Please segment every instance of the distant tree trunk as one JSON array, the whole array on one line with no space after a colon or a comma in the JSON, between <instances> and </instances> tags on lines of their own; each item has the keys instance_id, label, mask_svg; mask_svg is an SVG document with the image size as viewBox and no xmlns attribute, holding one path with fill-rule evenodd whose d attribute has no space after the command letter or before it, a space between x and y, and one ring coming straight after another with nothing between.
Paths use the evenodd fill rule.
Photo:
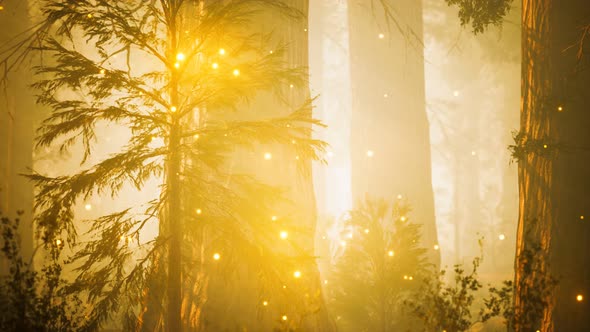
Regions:
<instances>
[{"instance_id":1,"label":"distant tree trunk","mask_svg":"<svg viewBox=\"0 0 590 332\"><path fill-rule=\"evenodd\" d=\"M28 86L31 82L30 62L25 62L11 72L8 77L6 89L2 88L0 92L0 210L6 215L12 215L18 210L22 210L26 213L20 225L22 246L24 257L28 257L33 252L33 230L30 222L33 211L33 189L32 184L18 174L24 173L33 167L33 159L35 108L34 98ZM7 4L1 13L0 26L0 46L6 46L15 35L30 28L29 1L14 1ZM3 75L5 68L0 68Z\"/></svg>"},{"instance_id":2,"label":"distant tree trunk","mask_svg":"<svg viewBox=\"0 0 590 332\"><path fill-rule=\"evenodd\" d=\"M271 304L260 313L260 290L270 285L262 285L258 275L245 266L234 266L236 277L230 281L213 278L209 281L208 299L203 312L204 331L212 331L242 329L250 331L270 331L281 324L307 331L328 332L335 331L335 326L329 316L323 297L317 263L313 259L302 263L301 270L303 276L301 280L306 282L304 291L285 297L272 299ZM238 151L232 159L230 167L235 173L251 173L262 182L286 189L286 196L294 205L286 204L276 207L278 217L289 216L298 221L299 231L293 230L288 237L303 254L313 258L317 216L315 196L311 174L311 162L306 163L303 170L298 169L296 156L287 152L291 150L280 146L268 146L269 151L272 155L272 160L265 160L262 155L252 155ZM253 30L266 34L271 33L272 42L278 46L285 45L286 49L283 60L291 68L308 68L308 30L307 17L309 0L292 0L285 3L303 14L304 18L289 18L271 11L261 11L254 20ZM289 106L270 93L260 94L247 105L241 105L240 117L254 119L285 116L306 103L310 97L309 84L299 85L291 85L276 87L281 89ZM304 308L299 308L295 303L308 303ZM285 322L281 322L281 318L284 313L289 319Z\"/></svg>"},{"instance_id":3,"label":"distant tree trunk","mask_svg":"<svg viewBox=\"0 0 590 332\"><path fill-rule=\"evenodd\" d=\"M423 243L429 250L429 255L437 265L440 260L440 254L432 248L438 242L435 222L434 199L431 177L431 166L429 128L425 105L424 64L422 38L423 34L422 2L413 0L393 1L383 1L391 10L392 17L385 17L379 0L374 2L362 0L349 0L349 9L352 99L353 103L351 140L352 160L352 184L353 198L357 203L367 194L391 199L400 193L412 207L411 221L422 224Z\"/></svg>"},{"instance_id":4,"label":"distant tree trunk","mask_svg":"<svg viewBox=\"0 0 590 332\"><path fill-rule=\"evenodd\" d=\"M530 313L530 293L542 291L538 276L550 272L560 280L555 294L549 294L543 297L548 303L541 314L515 327L517 332L540 330L544 332L579 331L590 326L590 308L588 300L590 296L590 228L587 221L590 215L590 120L588 88L590 84L590 72L582 66L588 63L587 53L578 64L576 57L577 45L582 31L580 27L589 23L590 9L586 0L523 0L522 13L522 102L519 153L519 176L520 206L517 245L515 307L517 318ZM535 246L540 247L532 266L525 258L528 253L536 251ZM582 294L583 300L578 302L576 296Z\"/></svg>"}]
</instances>

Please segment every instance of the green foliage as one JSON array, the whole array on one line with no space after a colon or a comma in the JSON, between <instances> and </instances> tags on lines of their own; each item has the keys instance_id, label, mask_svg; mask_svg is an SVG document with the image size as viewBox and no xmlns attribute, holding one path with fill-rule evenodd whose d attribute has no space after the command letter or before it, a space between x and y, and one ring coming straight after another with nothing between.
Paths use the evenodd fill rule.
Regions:
<instances>
[{"instance_id":1,"label":"green foliage","mask_svg":"<svg viewBox=\"0 0 590 332\"><path fill-rule=\"evenodd\" d=\"M512 331L514 316L514 310L513 303L514 299L513 294L514 292L513 281L507 280L503 282L501 287L489 287L488 291L489 295L488 297L484 299L484 306L480 311L480 319L484 322L494 317L498 317L499 316L503 318L508 331Z\"/></svg>"},{"instance_id":2,"label":"green foliage","mask_svg":"<svg viewBox=\"0 0 590 332\"><path fill-rule=\"evenodd\" d=\"M437 274L432 272L423 276L419 280L420 286L415 295L405 303L410 314L418 318L423 323L423 331L466 331L472 324L472 307L477 293L482 287L477 274L477 270L480 264L480 258L475 258L472 263L472 268L469 273L460 265L455 265L454 270L454 283L450 285L444 282L445 270L443 270Z\"/></svg>"},{"instance_id":3,"label":"green foliage","mask_svg":"<svg viewBox=\"0 0 590 332\"><path fill-rule=\"evenodd\" d=\"M419 248L420 236L420 226L408 221L409 206L398 200L392 203L384 200L366 199L358 209L350 211L346 224L347 230L343 237L347 242L343 252L335 266L328 293L333 313L343 331L395 331L408 325L408 321L402 314L402 303L408 299L417 285L415 280L418 275L423 274L427 267L424 249ZM352 234L352 239L347 238Z\"/></svg>"},{"instance_id":4,"label":"green foliage","mask_svg":"<svg viewBox=\"0 0 590 332\"><path fill-rule=\"evenodd\" d=\"M516 143L508 147L511 154L511 162L517 162L525 160L526 156L530 154L547 155L552 152L561 147L559 144L552 143L549 139L534 140L529 138L523 133L518 131L513 131L513 138Z\"/></svg>"},{"instance_id":5,"label":"green foliage","mask_svg":"<svg viewBox=\"0 0 590 332\"><path fill-rule=\"evenodd\" d=\"M22 255L18 229L20 221L19 217L13 220L0 215L1 219L0 225L2 238L2 254L8 266L8 273L0 276L0 330L8 332L13 331L23 332L30 331L64 332L79 331L83 323L82 303L78 296L70 294L67 290L68 284L62 277L62 268L59 262L61 245L47 243L45 247L48 259L44 265L39 271L35 271L31 262L26 262Z\"/></svg>"},{"instance_id":6,"label":"green foliage","mask_svg":"<svg viewBox=\"0 0 590 332\"><path fill-rule=\"evenodd\" d=\"M534 330L538 329L541 325L545 311L551 304L554 292L558 284L558 280L549 272L550 268L547 263L547 255L539 243L529 238L526 248L516 257L517 261L516 268L518 269L519 277L515 283L515 292L521 301L518 310L514 310L513 316L509 321L516 331L521 331Z\"/></svg>"},{"instance_id":7,"label":"green foliage","mask_svg":"<svg viewBox=\"0 0 590 332\"><path fill-rule=\"evenodd\" d=\"M504 18L510 11L513 0L445 0L449 6L456 6L460 9L458 15L462 26L471 24L472 32L475 34L483 33L490 25L501 25Z\"/></svg>"},{"instance_id":8,"label":"green foliage","mask_svg":"<svg viewBox=\"0 0 590 332\"><path fill-rule=\"evenodd\" d=\"M311 101L301 105L289 105L286 93L291 85L302 86L307 82L305 70L286 66L283 45L271 42L269 36L251 32L252 16L263 9L292 18L301 16L284 2L272 0L211 1L134 0L124 1L91 0L44 0L40 5L45 20L27 37L31 42L20 43L21 47L34 45L46 59L36 68L38 103L51 111L38 130L37 146L56 148L80 158L81 167L73 173L51 176L36 173L28 176L38 188L35 204L38 236L47 244L59 239L74 253L71 262L76 269L76 279L70 290L86 296L89 308L85 329L96 330L119 314L127 327L150 320L156 324L146 328L161 329L168 295L149 285L165 279L168 263L182 260L182 280L188 281L182 295L189 307L184 317L191 324L200 324L187 317L199 310L201 293L196 286L215 269L211 258L214 252L222 251L224 269L231 271L232 262L244 262L278 291L286 275L290 275L298 262L311 259L286 240L277 251L277 235L282 227L293 227L297 221L287 215L272 224L270 218L279 204L285 205L285 191L260 183L250 174L236 174L227 166L235 152L244 149L255 151L262 144L277 144L292 156L294 167L304 171L309 160L319 160L326 144L311 138L312 127L322 124L311 117ZM75 213L78 203L97 195L117 199L126 190L142 191L150 181L160 182L162 191L159 197L81 222ZM101 160L93 153L95 146L104 142L97 129L100 125L129 128L130 137L117 152ZM278 110L261 110L261 114L278 114L274 118L242 113L244 105L261 93L273 94L281 103ZM149 223L159 225L158 237L147 240L141 236ZM181 247L181 255L171 258L173 246ZM138 315L152 315L152 320ZM204 213L195 213L197 207Z\"/></svg>"}]
</instances>

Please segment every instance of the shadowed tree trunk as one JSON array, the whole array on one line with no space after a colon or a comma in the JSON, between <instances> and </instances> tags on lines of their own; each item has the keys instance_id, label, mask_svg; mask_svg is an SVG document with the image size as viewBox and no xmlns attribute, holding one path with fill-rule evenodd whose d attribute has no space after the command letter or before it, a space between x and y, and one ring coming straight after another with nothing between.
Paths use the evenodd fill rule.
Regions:
<instances>
[{"instance_id":1,"label":"shadowed tree trunk","mask_svg":"<svg viewBox=\"0 0 590 332\"><path fill-rule=\"evenodd\" d=\"M22 241L23 257L29 257L33 250L33 231L30 223L33 206L33 189L32 184L19 174L27 172L33 167L33 159L35 108L34 98L28 87L31 82L30 60L22 63L11 72L7 74L7 81L1 83L7 85L0 88L0 210L6 215L12 215L19 209L26 213L22 219L20 236ZM5 47L14 42L13 37L31 27L31 22L29 16L29 1L14 1L4 2L0 1L4 8L0 13L0 45ZM5 66L0 66L1 75L5 75Z\"/></svg>"},{"instance_id":2,"label":"shadowed tree trunk","mask_svg":"<svg viewBox=\"0 0 590 332\"><path fill-rule=\"evenodd\" d=\"M423 244L428 249L429 255L437 265L440 260L439 253L432 248L438 242L435 222L434 199L432 187L429 128L425 105L424 64L422 38L422 2L413 0L395 1L383 1L385 9L376 2L374 8L369 1L349 0L349 10L352 98L353 103L351 140L352 166L352 188L354 201L358 203L367 194L389 199L401 194L412 207L412 221L422 224Z\"/></svg>"},{"instance_id":3,"label":"shadowed tree trunk","mask_svg":"<svg viewBox=\"0 0 590 332\"><path fill-rule=\"evenodd\" d=\"M519 153L519 188L520 192L517 248L515 309L518 323L515 330L519 332L538 330L545 332L582 330L590 324L588 300L590 296L590 228L586 219L590 216L590 114L588 110L590 78L587 53L578 61L576 52L583 26L589 24L590 8L586 0L523 0L522 5L522 100L520 136L515 151ZM531 295L543 290L542 276L549 272L559 280L557 288L553 293L540 294L547 304L540 313L534 314L530 307ZM530 252L534 254L535 259L525 259ZM578 294L584 297L580 302L577 298ZM532 314L529 319L522 318Z\"/></svg>"}]
</instances>

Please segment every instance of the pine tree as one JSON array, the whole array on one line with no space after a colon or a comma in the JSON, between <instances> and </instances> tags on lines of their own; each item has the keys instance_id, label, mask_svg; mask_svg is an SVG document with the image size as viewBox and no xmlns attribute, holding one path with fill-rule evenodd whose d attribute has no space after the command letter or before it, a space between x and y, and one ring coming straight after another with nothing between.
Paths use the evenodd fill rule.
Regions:
<instances>
[{"instance_id":1,"label":"pine tree","mask_svg":"<svg viewBox=\"0 0 590 332\"><path fill-rule=\"evenodd\" d=\"M282 87L306 82L304 70L285 66L281 57L284 46L268 44L267 35L247 32L253 14L260 10L274 10L277 14L295 16L301 15L283 2L267 0L244 0L240 1L136 0L121 2L98 0L66 1L46 0L41 7L44 19L27 39L39 44L22 43L23 48L32 44L48 59L37 68L38 103L50 109L50 115L39 128L37 144L41 147L55 146L65 152L80 147L81 170L55 177L38 174L29 175L38 190L36 201L38 236L48 244L59 240L75 252L71 259L77 273L73 290L87 295L90 304L84 329L96 330L116 313L121 314L128 329L180 331L201 328L200 309L207 286L199 276L209 273L218 262L244 259L258 267L261 279L275 281L291 275L299 250L273 250L280 228L296 223L287 216L275 224L271 208L283 203L281 190L261 183L248 174L233 174L227 160L243 148L255 151L259 144L281 144L299 158L292 160L300 168L311 159L318 159L324 143L310 139L312 127L321 123L311 118L311 103L307 102L285 116L264 119L240 117L240 109L261 91L272 91L279 100L284 99ZM74 211L80 200L96 195L110 196L115 199L129 186L140 192L153 178L162 183L160 197L79 224ZM104 143L95 128L105 123L129 128L129 138L117 153L98 161L93 154L93 145ZM152 240L146 240L141 233L149 223L158 223L159 234ZM268 287L281 287L279 282L269 282ZM78 234L79 230L88 230L82 239Z\"/></svg>"},{"instance_id":2,"label":"pine tree","mask_svg":"<svg viewBox=\"0 0 590 332\"><path fill-rule=\"evenodd\" d=\"M331 302L334 314L342 331L397 331L408 327L407 315L402 311L404 302L417 286L415 279L427 271L426 250L420 247L420 225L411 223L408 216L410 209L406 203L398 200L392 203L384 200L366 199L358 209L352 210L346 224L348 228L343 237L347 241L342 243L344 250L337 262L329 285Z\"/></svg>"}]
</instances>

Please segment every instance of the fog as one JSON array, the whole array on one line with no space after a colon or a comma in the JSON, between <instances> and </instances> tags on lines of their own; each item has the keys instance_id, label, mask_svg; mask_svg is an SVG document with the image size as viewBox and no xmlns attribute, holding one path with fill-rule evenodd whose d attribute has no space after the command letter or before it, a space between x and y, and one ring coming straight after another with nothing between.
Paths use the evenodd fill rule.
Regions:
<instances>
[{"instance_id":1,"label":"fog","mask_svg":"<svg viewBox=\"0 0 590 332\"><path fill-rule=\"evenodd\" d=\"M48 331L403 331L507 331L519 324L513 310L515 268L519 217L518 164L515 142L521 112L521 3L509 1L510 10L475 34L455 1L374 0L212 1L132 1L113 4L102 1L0 1L2 92L0 99L0 212L5 218L3 243L13 243L8 221L21 217L17 241L27 271L57 271L55 275L35 276L31 288L53 308ZM35 331L34 324L8 309L1 323L9 330ZM2 285L7 295L2 308L15 308L32 296ZM3 280L15 279L14 258L6 253L1 259ZM65 15L36 36L35 29L58 12ZM584 291L579 288L574 302L584 303ZM129 26L119 15L129 15ZM549 276L542 285L554 285Z\"/></svg>"}]
</instances>

